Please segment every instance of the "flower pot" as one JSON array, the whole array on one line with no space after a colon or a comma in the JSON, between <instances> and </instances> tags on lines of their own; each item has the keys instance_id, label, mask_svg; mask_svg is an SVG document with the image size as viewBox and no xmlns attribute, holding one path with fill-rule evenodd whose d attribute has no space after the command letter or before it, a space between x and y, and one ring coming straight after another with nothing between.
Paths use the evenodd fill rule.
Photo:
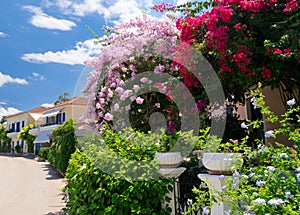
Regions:
<instances>
[{"instance_id":1,"label":"flower pot","mask_svg":"<svg viewBox=\"0 0 300 215\"><path fill-rule=\"evenodd\" d=\"M159 153L159 152L155 154L155 158L157 161L161 169L162 168L176 168L182 163L183 159L181 152L171 152Z\"/></svg>"},{"instance_id":2,"label":"flower pot","mask_svg":"<svg viewBox=\"0 0 300 215\"><path fill-rule=\"evenodd\" d=\"M208 173L210 174L217 175L231 175L236 168L240 168L243 164L242 154L238 153L204 153L203 156L202 161L204 166L208 169Z\"/></svg>"}]
</instances>

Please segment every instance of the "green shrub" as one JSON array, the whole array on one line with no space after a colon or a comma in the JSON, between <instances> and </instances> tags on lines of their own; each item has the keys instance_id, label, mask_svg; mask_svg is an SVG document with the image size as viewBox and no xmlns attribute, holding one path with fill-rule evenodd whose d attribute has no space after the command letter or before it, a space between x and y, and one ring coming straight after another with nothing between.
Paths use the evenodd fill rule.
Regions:
<instances>
[{"instance_id":1,"label":"green shrub","mask_svg":"<svg viewBox=\"0 0 300 215\"><path fill-rule=\"evenodd\" d=\"M165 201L169 199L164 199L164 195L171 190L170 181L165 179L156 179L145 181L130 182L122 179L117 179L103 172L90 161L84 153L77 151L72 155L66 174L66 178L68 179L68 183L65 188L68 194L68 200L66 210L69 214L93 214L114 215L141 214L148 215L155 214L166 215L171 213L170 208L165 209L161 208L162 201Z\"/></svg>"},{"instance_id":2,"label":"green shrub","mask_svg":"<svg viewBox=\"0 0 300 215\"><path fill-rule=\"evenodd\" d=\"M34 127L35 129L35 125L34 124L30 124L27 126L23 127L19 133L18 134L18 138L22 140L27 142L28 150L29 153L33 153L34 151L34 143L33 143L36 137L30 134L29 135L29 130L33 129Z\"/></svg>"},{"instance_id":3,"label":"green shrub","mask_svg":"<svg viewBox=\"0 0 300 215\"><path fill-rule=\"evenodd\" d=\"M21 146L20 145L16 145L15 148L15 152L17 153L21 153Z\"/></svg>"},{"instance_id":4,"label":"green shrub","mask_svg":"<svg viewBox=\"0 0 300 215\"><path fill-rule=\"evenodd\" d=\"M72 153L74 153L76 144L77 143L77 139L75 135L75 128L74 123L72 119L68 119L65 123L54 129L52 133L56 138L54 142L52 144L49 150L48 156L48 160L51 164L64 173L68 167L68 163Z\"/></svg>"},{"instance_id":5,"label":"green shrub","mask_svg":"<svg viewBox=\"0 0 300 215\"><path fill-rule=\"evenodd\" d=\"M11 145L7 143L2 143L2 145L0 147L0 152L2 152L7 153L11 151Z\"/></svg>"},{"instance_id":6,"label":"green shrub","mask_svg":"<svg viewBox=\"0 0 300 215\"><path fill-rule=\"evenodd\" d=\"M46 159L48 159L47 156L48 158L48 154L50 149L49 147L43 147L45 148L41 148L38 154L40 157Z\"/></svg>"},{"instance_id":7,"label":"green shrub","mask_svg":"<svg viewBox=\"0 0 300 215\"><path fill-rule=\"evenodd\" d=\"M154 158L156 152L165 150L174 144L174 140L166 137L164 132L158 133L150 133L146 134L129 129L122 130L121 132L116 132L106 129L104 136L88 135L82 139L78 139L82 151L78 150L72 155L66 174L68 182L65 188L67 194L67 203L66 212L70 214L99 214L120 215L124 214L165 215L172 213L169 207L162 208L162 203L168 204L170 198L164 196L173 189L173 180L160 177L156 172L159 168ZM186 133L178 132L174 138L184 137L190 141L191 132Z\"/></svg>"}]
</instances>

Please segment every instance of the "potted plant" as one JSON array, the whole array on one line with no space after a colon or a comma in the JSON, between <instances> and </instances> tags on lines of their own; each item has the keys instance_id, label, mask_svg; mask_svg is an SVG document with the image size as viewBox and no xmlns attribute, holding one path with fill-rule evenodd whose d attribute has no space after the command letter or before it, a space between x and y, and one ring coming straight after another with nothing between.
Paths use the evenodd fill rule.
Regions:
<instances>
[{"instance_id":1,"label":"potted plant","mask_svg":"<svg viewBox=\"0 0 300 215\"><path fill-rule=\"evenodd\" d=\"M190 153L189 149L192 149L194 144L196 141L198 137L194 136L192 132L193 131L188 132L184 132L178 131L180 132L172 133L168 133L164 132L161 136L161 138L159 142L159 151L155 154L155 158L159 164L160 168L175 168L179 166L183 161L185 156L186 158Z\"/></svg>"},{"instance_id":2,"label":"potted plant","mask_svg":"<svg viewBox=\"0 0 300 215\"><path fill-rule=\"evenodd\" d=\"M222 143L222 139L212 135L208 135L207 129L204 134L204 136L200 135L198 146L202 146L203 152L202 162L204 166L208 169L208 174L225 175L231 175L235 169L239 169L243 164L243 152L250 150L246 145L247 138L245 138L240 141L231 139L225 143Z\"/></svg>"}]
</instances>

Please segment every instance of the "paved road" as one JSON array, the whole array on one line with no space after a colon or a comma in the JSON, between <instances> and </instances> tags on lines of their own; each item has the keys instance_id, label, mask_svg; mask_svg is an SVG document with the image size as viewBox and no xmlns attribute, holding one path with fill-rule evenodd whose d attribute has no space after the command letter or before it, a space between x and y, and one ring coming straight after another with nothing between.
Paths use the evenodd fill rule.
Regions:
<instances>
[{"instance_id":1,"label":"paved road","mask_svg":"<svg viewBox=\"0 0 300 215\"><path fill-rule=\"evenodd\" d=\"M64 207L64 203L62 199L63 195L61 190L65 184L63 180L55 170L46 162L37 162L31 159L19 157L0 156L0 215L58 215L63 214L61 209Z\"/></svg>"}]
</instances>

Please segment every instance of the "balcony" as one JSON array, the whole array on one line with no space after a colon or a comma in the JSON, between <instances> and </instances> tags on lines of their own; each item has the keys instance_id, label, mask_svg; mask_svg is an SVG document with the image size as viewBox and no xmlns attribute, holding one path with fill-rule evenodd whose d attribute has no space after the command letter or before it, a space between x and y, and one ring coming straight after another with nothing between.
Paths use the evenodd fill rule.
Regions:
<instances>
[{"instance_id":1,"label":"balcony","mask_svg":"<svg viewBox=\"0 0 300 215\"><path fill-rule=\"evenodd\" d=\"M16 137L17 137L19 132L15 131L11 131L7 133L7 137L11 138Z\"/></svg>"},{"instance_id":2,"label":"balcony","mask_svg":"<svg viewBox=\"0 0 300 215\"><path fill-rule=\"evenodd\" d=\"M53 123L48 123L46 124L45 124L40 127L40 131L47 131L51 130L52 131L60 125L56 123L51 124Z\"/></svg>"},{"instance_id":3,"label":"balcony","mask_svg":"<svg viewBox=\"0 0 300 215\"><path fill-rule=\"evenodd\" d=\"M28 133L31 135L36 136L38 135L39 129L40 128L33 128L35 129L30 129Z\"/></svg>"},{"instance_id":4,"label":"balcony","mask_svg":"<svg viewBox=\"0 0 300 215\"><path fill-rule=\"evenodd\" d=\"M40 127L45 127L49 126L58 125L56 126L63 124L63 122L50 122L40 125Z\"/></svg>"},{"instance_id":5,"label":"balcony","mask_svg":"<svg viewBox=\"0 0 300 215\"><path fill-rule=\"evenodd\" d=\"M7 135L9 138L16 137L17 137L17 136L20 131L20 129L16 130L18 129L10 129L8 130L7 131Z\"/></svg>"}]
</instances>

